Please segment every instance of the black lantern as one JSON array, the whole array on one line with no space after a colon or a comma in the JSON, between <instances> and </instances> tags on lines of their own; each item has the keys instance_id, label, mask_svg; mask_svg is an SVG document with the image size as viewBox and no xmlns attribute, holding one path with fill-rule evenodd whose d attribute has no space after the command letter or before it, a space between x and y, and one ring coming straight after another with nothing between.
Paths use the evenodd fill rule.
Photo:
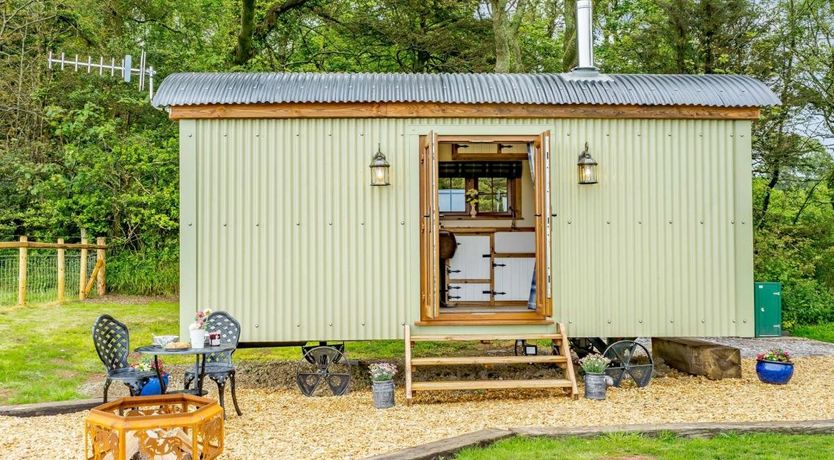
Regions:
<instances>
[{"instance_id":1,"label":"black lantern","mask_svg":"<svg viewBox=\"0 0 834 460\"><path fill-rule=\"evenodd\" d=\"M586 142L584 151L579 155L577 164L578 168L578 172L579 184L593 184L597 183L597 173L596 169L598 163L590 156L588 143Z\"/></svg>"},{"instance_id":2,"label":"black lantern","mask_svg":"<svg viewBox=\"0 0 834 460\"><path fill-rule=\"evenodd\" d=\"M370 165L371 173L371 186L385 186L390 185L389 172L390 165L385 156L381 151L381 147L378 147L378 151L374 156Z\"/></svg>"}]
</instances>

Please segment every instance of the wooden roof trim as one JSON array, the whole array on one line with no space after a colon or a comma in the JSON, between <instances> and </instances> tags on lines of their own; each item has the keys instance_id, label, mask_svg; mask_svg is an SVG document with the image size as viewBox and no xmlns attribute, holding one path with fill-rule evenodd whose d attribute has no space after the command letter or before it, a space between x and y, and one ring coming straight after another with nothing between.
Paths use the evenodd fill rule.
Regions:
<instances>
[{"instance_id":1,"label":"wooden roof trim","mask_svg":"<svg viewBox=\"0 0 834 460\"><path fill-rule=\"evenodd\" d=\"M392 103L290 103L268 104L220 104L171 106L170 119L255 119L278 118L487 118L575 118L630 119L698 119L755 120L759 118L760 110L756 107L657 106L615 105L554 105L532 104L461 104L396 102Z\"/></svg>"}]
</instances>

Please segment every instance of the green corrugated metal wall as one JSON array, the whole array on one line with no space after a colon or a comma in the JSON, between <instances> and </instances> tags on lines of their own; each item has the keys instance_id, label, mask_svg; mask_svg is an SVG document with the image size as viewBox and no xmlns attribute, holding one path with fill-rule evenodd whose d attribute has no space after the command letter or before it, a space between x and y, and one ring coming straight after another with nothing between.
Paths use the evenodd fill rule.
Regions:
<instances>
[{"instance_id":1,"label":"green corrugated metal wall","mask_svg":"<svg viewBox=\"0 0 834 460\"><path fill-rule=\"evenodd\" d=\"M553 285L555 320L566 322L572 336L681 336L752 335L752 249L750 167L750 121L614 120L374 119L300 119L294 120L181 120L182 322L186 327L196 306L229 310L242 322L244 341L345 340L397 338L402 335L402 325L419 319L419 279L418 136L432 130L442 134L531 134L552 131ZM582 187L576 183L575 160L585 141L600 164L600 184ZM379 142L391 163L391 187L369 187L369 161ZM453 328L466 333L497 328ZM430 327L424 331L443 333L452 329ZM542 329L516 326L503 330Z\"/></svg>"}]
</instances>

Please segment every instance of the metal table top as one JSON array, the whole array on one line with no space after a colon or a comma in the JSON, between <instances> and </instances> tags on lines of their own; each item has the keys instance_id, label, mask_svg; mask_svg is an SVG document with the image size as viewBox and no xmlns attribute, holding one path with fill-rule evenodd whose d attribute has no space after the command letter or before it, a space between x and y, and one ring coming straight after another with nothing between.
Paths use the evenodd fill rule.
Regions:
<instances>
[{"instance_id":1,"label":"metal table top","mask_svg":"<svg viewBox=\"0 0 834 460\"><path fill-rule=\"evenodd\" d=\"M203 348L172 349L168 349L154 345L144 346L136 348L135 351L143 354L162 355L201 355L222 352L231 351L235 349L234 344L222 344L218 346L207 346Z\"/></svg>"}]
</instances>

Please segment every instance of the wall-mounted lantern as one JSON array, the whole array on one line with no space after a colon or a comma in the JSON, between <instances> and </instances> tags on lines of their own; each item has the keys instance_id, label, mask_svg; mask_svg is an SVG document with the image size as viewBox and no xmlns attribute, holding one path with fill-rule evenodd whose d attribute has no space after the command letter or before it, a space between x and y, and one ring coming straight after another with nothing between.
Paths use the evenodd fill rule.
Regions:
<instances>
[{"instance_id":1,"label":"wall-mounted lantern","mask_svg":"<svg viewBox=\"0 0 834 460\"><path fill-rule=\"evenodd\" d=\"M389 172L390 165L385 156L381 151L381 145L374 156L370 165L371 173L371 186L385 186L390 185Z\"/></svg>"},{"instance_id":2,"label":"wall-mounted lantern","mask_svg":"<svg viewBox=\"0 0 834 460\"><path fill-rule=\"evenodd\" d=\"M577 164L578 168L578 172L579 184L592 184L597 183L597 173L596 169L598 163L590 156L588 143L586 142L584 151L579 155Z\"/></svg>"}]
</instances>

